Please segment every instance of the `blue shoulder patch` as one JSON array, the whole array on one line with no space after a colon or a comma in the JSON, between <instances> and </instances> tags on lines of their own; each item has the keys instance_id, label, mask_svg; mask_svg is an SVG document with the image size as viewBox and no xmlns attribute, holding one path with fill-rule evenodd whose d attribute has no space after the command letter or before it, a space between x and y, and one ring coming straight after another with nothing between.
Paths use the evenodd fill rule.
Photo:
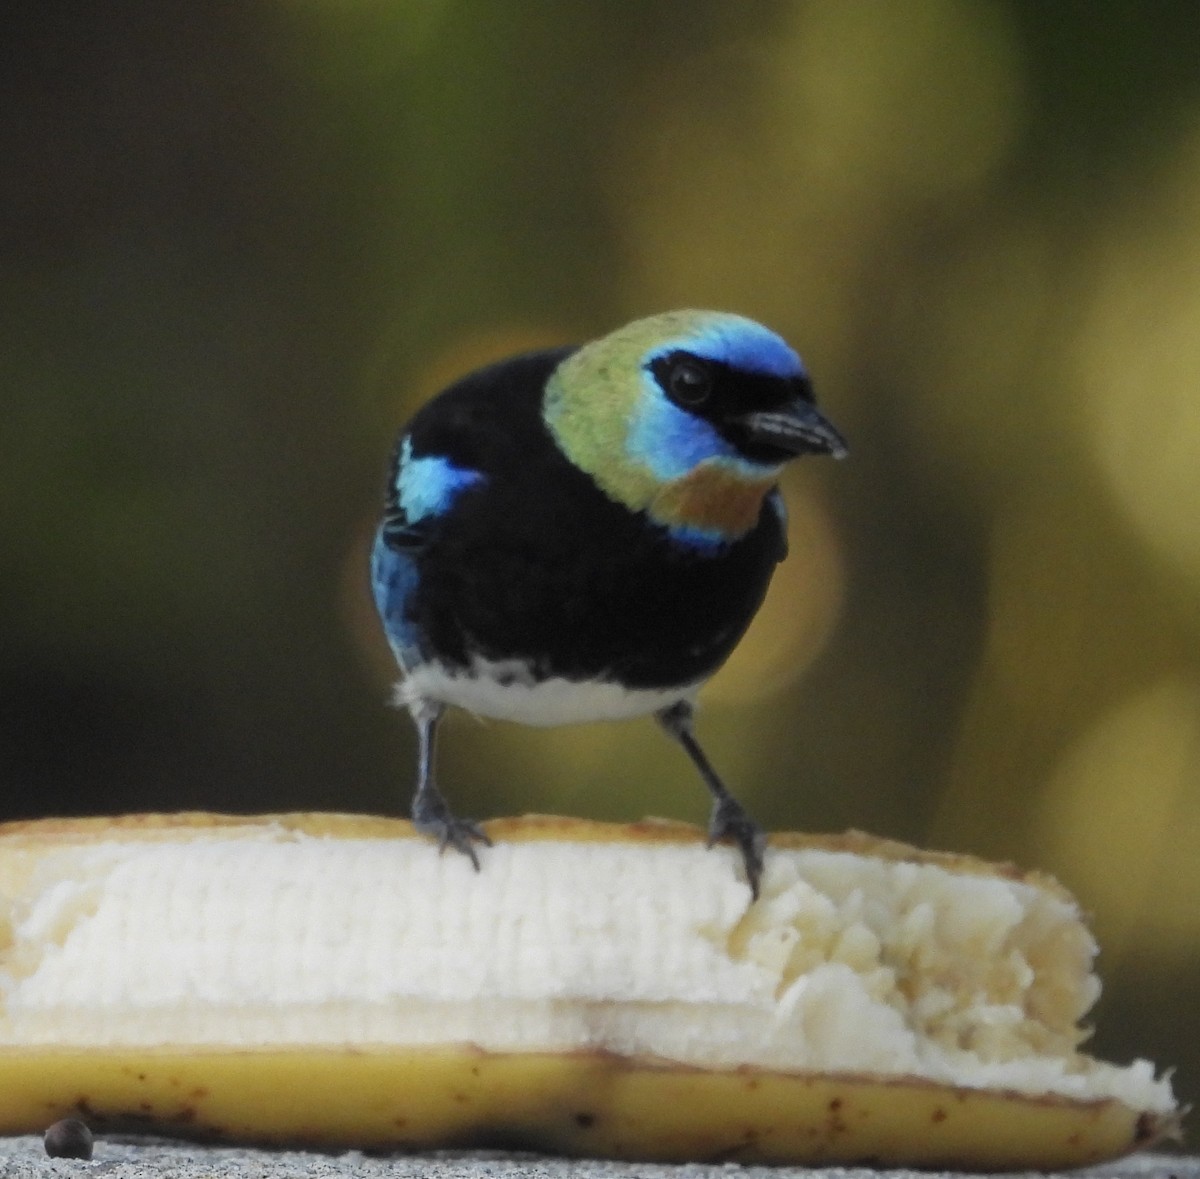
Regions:
<instances>
[{"instance_id":1,"label":"blue shoulder patch","mask_svg":"<svg viewBox=\"0 0 1200 1179\"><path fill-rule=\"evenodd\" d=\"M371 557L371 581L374 600L390 644L401 667L408 669L421 662L419 630L409 616L410 605L418 585L422 538L428 529L420 524L447 512L457 497L468 488L483 481L483 473L457 466L441 455L413 457L411 437L401 440L394 489L399 514L392 514L377 531Z\"/></svg>"},{"instance_id":2,"label":"blue shoulder patch","mask_svg":"<svg viewBox=\"0 0 1200 1179\"><path fill-rule=\"evenodd\" d=\"M694 330L665 341L648 355L647 362L676 350L683 350L702 358L729 365L742 371L787 379L807 376L806 370L799 356L780 336L753 320L732 314L714 313L699 320Z\"/></svg>"},{"instance_id":3,"label":"blue shoulder patch","mask_svg":"<svg viewBox=\"0 0 1200 1179\"><path fill-rule=\"evenodd\" d=\"M485 479L481 472L455 466L449 459L436 455L413 457L411 438L405 437L402 442L395 489L399 505L408 521L413 522L446 512L460 492Z\"/></svg>"}]
</instances>

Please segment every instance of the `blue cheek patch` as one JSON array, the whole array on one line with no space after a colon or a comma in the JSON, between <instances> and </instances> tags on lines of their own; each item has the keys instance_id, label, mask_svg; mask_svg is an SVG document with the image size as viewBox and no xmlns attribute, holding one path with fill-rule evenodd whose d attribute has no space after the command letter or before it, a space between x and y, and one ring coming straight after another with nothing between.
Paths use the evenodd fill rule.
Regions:
<instances>
[{"instance_id":1,"label":"blue cheek patch","mask_svg":"<svg viewBox=\"0 0 1200 1179\"><path fill-rule=\"evenodd\" d=\"M704 460L726 459L742 464L734 447L707 422L679 408L669 401L649 371L642 373L642 392L626 441L628 456L648 468L659 481L666 482L685 476Z\"/></svg>"},{"instance_id":2,"label":"blue cheek patch","mask_svg":"<svg viewBox=\"0 0 1200 1179\"><path fill-rule=\"evenodd\" d=\"M687 475L703 462L715 462L751 480L758 480L779 469L777 465L764 466L747 460L708 422L687 412L669 401L651 373L643 369L642 390L626 440L627 456L651 471L656 479L665 483Z\"/></svg>"},{"instance_id":3,"label":"blue cheek patch","mask_svg":"<svg viewBox=\"0 0 1200 1179\"><path fill-rule=\"evenodd\" d=\"M428 517L445 513L460 493L485 479L480 472L458 467L442 456L432 455L412 458L411 439L405 438L402 445L400 466L395 488L399 504L409 522L415 522Z\"/></svg>"}]
</instances>

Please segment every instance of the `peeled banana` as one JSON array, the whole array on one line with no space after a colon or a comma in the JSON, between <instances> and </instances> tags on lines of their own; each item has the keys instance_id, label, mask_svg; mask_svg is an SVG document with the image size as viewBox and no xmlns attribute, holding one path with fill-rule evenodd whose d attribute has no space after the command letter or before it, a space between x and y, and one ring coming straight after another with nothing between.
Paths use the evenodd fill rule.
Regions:
<instances>
[{"instance_id":1,"label":"peeled banana","mask_svg":"<svg viewBox=\"0 0 1200 1179\"><path fill-rule=\"evenodd\" d=\"M989 1170L1078 1166L1118 1155L1173 1133L1180 1117L1169 1083L1144 1060L1120 1068L1082 1054L1080 1022L1100 992L1091 967L1096 948L1073 899L1049 878L861 836L773 836L759 900L753 904L730 849L708 849L696 828L656 822L625 826L541 817L490 822L480 873L395 820L322 814L240 818L187 814L0 825L0 1133L38 1132L62 1116L81 1116L91 1125L260 1142L383 1148L502 1145L597 1157L819 1164L858 1161Z\"/></svg>"}]
</instances>

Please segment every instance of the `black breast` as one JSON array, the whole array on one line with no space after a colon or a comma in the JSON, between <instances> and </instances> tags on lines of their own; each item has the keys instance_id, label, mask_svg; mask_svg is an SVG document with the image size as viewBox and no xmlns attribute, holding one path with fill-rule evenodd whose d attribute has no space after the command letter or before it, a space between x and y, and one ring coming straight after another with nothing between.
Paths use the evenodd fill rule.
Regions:
<instances>
[{"instance_id":1,"label":"black breast","mask_svg":"<svg viewBox=\"0 0 1200 1179\"><path fill-rule=\"evenodd\" d=\"M429 404L410 424L414 453L436 453L483 472L486 482L462 494L433 530L420 557L419 582L409 608L427 657L465 666L475 654L494 660L526 660L542 675L573 679L612 678L634 688L671 687L707 677L727 658L760 605L781 547L780 521L768 506L751 532L716 555L701 553L673 542L662 528L611 500L558 450L541 419L541 394L546 378L569 349L514 360L463 380Z\"/></svg>"}]
</instances>

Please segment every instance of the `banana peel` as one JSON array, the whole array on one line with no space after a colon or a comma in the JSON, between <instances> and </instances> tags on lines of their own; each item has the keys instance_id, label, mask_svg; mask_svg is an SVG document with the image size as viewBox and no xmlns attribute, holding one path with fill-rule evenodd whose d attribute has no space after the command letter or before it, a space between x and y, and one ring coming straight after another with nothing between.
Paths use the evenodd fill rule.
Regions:
<instances>
[{"instance_id":1,"label":"banana peel","mask_svg":"<svg viewBox=\"0 0 1200 1179\"><path fill-rule=\"evenodd\" d=\"M819 1165L851 1162L990 1170L1055 1169L1097 1163L1177 1134L1180 1114L1169 1088L1144 1061L1120 1070L1079 1053L1079 1019L1098 993L1090 963L1095 950L1070 896L1049 878L859 835L773 837L761 899L752 906L732 853L705 850L700 831L654 822L624 826L539 817L494 822L478 876L462 857L442 856L401 821L352 816L298 815L241 818L191 814L0 825L0 1134L38 1132L65 1115L110 1128L247 1142L383 1149L498 1146L616 1159ZM918 1051L893 1069L860 1067L891 1033ZM845 1006L860 980L879 1011Z\"/></svg>"},{"instance_id":2,"label":"banana peel","mask_svg":"<svg viewBox=\"0 0 1200 1179\"><path fill-rule=\"evenodd\" d=\"M439 1052L298 1048L287 1050L4 1051L0 1056L0 1134L36 1133L60 1117L79 1116L99 1131L109 1129L277 1145L405 1150L492 1146L576 1156L667 1162L716 1162L814 1165L865 1163L987 1171L1074 1168L1110 1159L1159 1141L1174 1129L1172 1119L1139 1112L1117 1101L1082 1102L945 1086L915 1080L771 1073L753 1069L715 1072L626 1061L606 1054L495 1054L458 1050Z\"/></svg>"}]
</instances>

